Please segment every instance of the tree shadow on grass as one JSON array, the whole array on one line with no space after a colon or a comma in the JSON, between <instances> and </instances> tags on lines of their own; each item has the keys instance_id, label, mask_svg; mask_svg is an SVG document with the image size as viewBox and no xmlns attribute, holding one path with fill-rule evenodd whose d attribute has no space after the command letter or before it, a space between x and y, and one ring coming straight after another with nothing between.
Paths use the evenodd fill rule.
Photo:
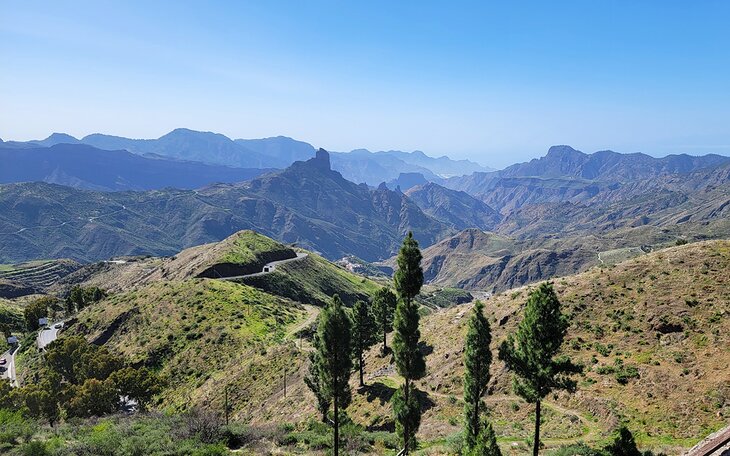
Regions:
<instances>
[{"instance_id":1,"label":"tree shadow on grass","mask_svg":"<svg viewBox=\"0 0 730 456\"><path fill-rule=\"evenodd\" d=\"M428 344L423 341L419 341L418 346L420 352L425 356L427 356L433 353L434 349L432 345Z\"/></svg>"},{"instance_id":2,"label":"tree shadow on grass","mask_svg":"<svg viewBox=\"0 0 730 456\"><path fill-rule=\"evenodd\" d=\"M429 396L427 392L419 390L416 390L418 395L421 408L421 412L422 414L434 407L435 403Z\"/></svg>"},{"instance_id":3,"label":"tree shadow on grass","mask_svg":"<svg viewBox=\"0 0 730 456\"><path fill-rule=\"evenodd\" d=\"M395 392L395 388L388 386L381 382L376 382L358 389L358 393L364 393L367 401L372 402L378 399L380 406L390 402Z\"/></svg>"}]
</instances>

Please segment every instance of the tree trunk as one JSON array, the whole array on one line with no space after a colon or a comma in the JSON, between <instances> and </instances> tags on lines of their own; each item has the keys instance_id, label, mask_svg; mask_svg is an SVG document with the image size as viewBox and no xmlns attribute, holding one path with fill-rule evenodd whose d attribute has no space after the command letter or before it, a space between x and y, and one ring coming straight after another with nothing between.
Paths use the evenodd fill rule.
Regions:
<instances>
[{"instance_id":1,"label":"tree trunk","mask_svg":"<svg viewBox=\"0 0 730 456\"><path fill-rule=\"evenodd\" d=\"M536 411L535 430L533 446L533 456L538 456L539 452L540 438L540 422L541 406L541 402L539 399L536 403Z\"/></svg>"},{"instance_id":2,"label":"tree trunk","mask_svg":"<svg viewBox=\"0 0 730 456\"><path fill-rule=\"evenodd\" d=\"M387 331L384 327L383 330L383 353L387 353Z\"/></svg>"},{"instance_id":3,"label":"tree trunk","mask_svg":"<svg viewBox=\"0 0 730 456\"><path fill-rule=\"evenodd\" d=\"M362 351L360 351L359 356L359 376L360 386L363 387L365 386L364 381L364 373L363 375L364 369L364 359Z\"/></svg>"},{"instance_id":4,"label":"tree trunk","mask_svg":"<svg viewBox=\"0 0 730 456\"><path fill-rule=\"evenodd\" d=\"M404 456L408 456L409 452L409 441L408 420L405 421L407 422L403 424L404 438ZM409 403L410 382L406 377L405 382L404 395L406 406L407 408Z\"/></svg>"},{"instance_id":5,"label":"tree trunk","mask_svg":"<svg viewBox=\"0 0 730 456\"><path fill-rule=\"evenodd\" d=\"M339 424L338 405L338 401L336 393L333 401L334 405L334 456L338 456L339 452Z\"/></svg>"},{"instance_id":6,"label":"tree trunk","mask_svg":"<svg viewBox=\"0 0 730 456\"><path fill-rule=\"evenodd\" d=\"M472 418L472 425L474 441L476 443L478 438L479 432L479 410L480 394L475 398L474 407L474 412Z\"/></svg>"}]
</instances>

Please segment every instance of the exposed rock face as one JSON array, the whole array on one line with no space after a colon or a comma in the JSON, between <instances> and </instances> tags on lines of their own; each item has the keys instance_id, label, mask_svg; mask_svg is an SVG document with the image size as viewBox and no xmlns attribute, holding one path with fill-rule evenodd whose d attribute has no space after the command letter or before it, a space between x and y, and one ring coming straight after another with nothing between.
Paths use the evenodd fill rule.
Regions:
<instances>
[{"instance_id":1,"label":"exposed rock face","mask_svg":"<svg viewBox=\"0 0 730 456\"><path fill-rule=\"evenodd\" d=\"M319 169L328 171L331 170L330 156L328 152L321 148L317 150L315 157L307 161L312 165L312 166Z\"/></svg>"}]
</instances>

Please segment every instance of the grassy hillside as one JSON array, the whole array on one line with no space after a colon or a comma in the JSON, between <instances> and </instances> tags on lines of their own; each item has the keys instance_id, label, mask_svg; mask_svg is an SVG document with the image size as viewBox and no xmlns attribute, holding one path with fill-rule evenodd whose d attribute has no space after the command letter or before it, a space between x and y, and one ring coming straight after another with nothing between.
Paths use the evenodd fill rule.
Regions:
<instances>
[{"instance_id":1,"label":"grassy hillside","mask_svg":"<svg viewBox=\"0 0 730 456\"><path fill-rule=\"evenodd\" d=\"M58 282L51 290L60 293L74 285L97 286L112 292L127 291L133 288L161 281L176 280L184 280L201 277L215 278L260 272L265 264L269 262L296 257L295 251L278 242L254 231L242 230L221 241L188 248L170 257L122 257L115 262L101 262L88 265Z\"/></svg>"},{"instance_id":2,"label":"grassy hillside","mask_svg":"<svg viewBox=\"0 0 730 456\"><path fill-rule=\"evenodd\" d=\"M207 277L214 278L260 272L266 263L295 257L296 253L290 248L276 241L254 231L244 230L236 233L219 242L197 246L184 250L168 260L161 270L163 278L179 280L196 277Z\"/></svg>"},{"instance_id":3,"label":"grassy hillside","mask_svg":"<svg viewBox=\"0 0 730 456\"><path fill-rule=\"evenodd\" d=\"M118 294L88 308L79 314L67 333L79 333L124 355L133 363L150 366L159 370L167 380L168 386L162 396L163 404L167 407L182 409L195 405L222 402L225 385L236 385L233 402L242 407L245 403L234 399L242 396L252 401L258 396L251 391L262 387L261 395L272 394L268 389L274 386L270 380L278 375L277 363L267 356L272 352L288 354L287 336L297 329L297 325L307 321L308 311L300 305L244 285L220 281L198 279L155 283L127 293Z\"/></svg>"},{"instance_id":4,"label":"grassy hillside","mask_svg":"<svg viewBox=\"0 0 730 456\"><path fill-rule=\"evenodd\" d=\"M243 283L259 288L269 293L289 298L302 303L317 305L323 305L330 301L333 294L338 293L346 304L351 305L358 299L368 300L371 295L378 289L379 285L369 279L354 274L329 262L318 255L310 253L305 259L280 265L270 274L242 279Z\"/></svg>"},{"instance_id":5,"label":"grassy hillside","mask_svg":"<svg viewBox=\"0 0 730 456\"><path fill-rule=\"evenodd\" d=\"M23 330L25 325L23 315L22 307L16 302L0 298L0 325L8 325L13 331Z\"/></svg>"},{"instance_id":6,"label":"grassy hillside","mask_svg":"<svg viewBox=\"0 0 730 456\"><path fill-rule=\"evenodd\" d=\"M548 398L544 437L547 447L583 440L594 443L604 441L620 420L625 420L644 447L676 455L725 423L730 411L730 380L727 376L727 366L730 361L730 288L727 273L730 268L730 241L711 241L670 248L604 268L595 267L588 272L558 280L554 285L572 322L563 351L587 366L579 381L579 392L572 396L560 395ZM445 449L459 429L461 412L462 349L470 305L462 305L426 315L422 320L421 333L426 345L428 375L417 384L425 394L426 407L420 434L427 447ZM524 440L532 430L532 407L512 395L509 374L497 360L492 369L493 380L487 400L505 454L521 454L527 450ZM349 412L355 421L372 429L391 428L389 399L399 381L389 357L381 357L375 348L367 356L366 381L370 386L356 394ZM518 324L529 287L524 287L493 296L486 303L493 331L494 349ZM264 403L262 415L283 421L315 416L312 396L302 383L291 386L292 397Z\"/></svg>"}]
</instances>

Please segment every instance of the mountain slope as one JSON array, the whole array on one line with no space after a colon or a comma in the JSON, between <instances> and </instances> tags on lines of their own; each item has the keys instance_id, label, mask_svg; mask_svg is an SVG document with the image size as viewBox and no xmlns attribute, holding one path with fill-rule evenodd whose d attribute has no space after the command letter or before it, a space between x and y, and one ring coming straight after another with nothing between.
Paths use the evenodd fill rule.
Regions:
<instances>
[{"instance_id":1,"label":"mountain slope","mask_svg":"<svg viewBox=\"0 0 730 456\"><path fill-rule=\"evenodd\" d=\"M187 189L197 188L217 182L240 182L256 177L272 170L253 168L249 169L207 165L202 163L146 158L121 150L108 151L81 144L70 144L62 143L46 148L7 149L0 146L0 160L4 164L0 171L0 183L30 182L39 181L93 190L109 191L158 189L168 187Z\"/></svg>"},{"instance_id":2,"label":"mountain slope","mask_svg":"<svg viewBox=\"0 0 730 456\"><path fill-rule=\"evenodd\" d=\"M668 454L678 454L724 424L730 409L730 383L726 374L730 329L728 279L726 272L730 266L730 241L710 241L666 249L607 268L598 268L556 281L555 288L571 323L562 351L586 367L584 375L578 377L578 392L570 396L563 393L547 397L543 439L548 448L581 440L594 444L604 441L623 420L636 435L641 447ZM462 412L463 345L471 306L463 305L425 315L421 321L421 336L427 351L427 375L416 384L424 394L425 410L418 437L422 441L442 441L460 432L459 422ZM529 288L521 288L488 298L485 308L492 327L492 349L495 356L486 400L497 435L505 440L503 451L529 452L523 442L531 433L534 406L525 403L511 392L511 374L496 357L497 347L520 321ZM392 424L388 399L399 383L390 356L382 357L377 346L366 355L368 389L355 395L348 412L355 422L378 429ZM278 396L262 404L256 423L316 417L312 396L300 381L289 386L293 394L285 400ZM354 375L351 380L353 387L358 383Z\"/></svg>"},{"instance_id":3,"label":"mountain slope","mask_svg":"<svg viewBox=\"0 0 730 456\"><path fill-rule=\"evenodd\" d=\"M456 229L461 230L468 228L477 228L485 230L493 230L501 220L500 214L483 202L463 192L451 190L434 183L428 183L411 188L405 194L422 209L426 214L451 225Z\"/></svg>"},{"instance_id":4,"label":"mountain slope","mask_svg":"<svg viewBox=\"0 0 730 456\"><path fill-rule=\"evenodd\" d=\"M233 233L245 229L252 229L285 243L295 243L333 259L352 254L369 261L386 258L395 252L406 232L412 229L424 246L451 232L448 226L426 215L403 194L384 189L374 190L347 181L329 168L328 153L321 151L318 158L296 163L283 172L266 175L241 184L221 184L194 191L164 189L159 191L101 193L45 184L9 184L0 187L0 261L13 262L36 258L70 258L86 261L105 259L120 255L171 255L183 248L223 239Z\"/></svg>"}]
</instances>

